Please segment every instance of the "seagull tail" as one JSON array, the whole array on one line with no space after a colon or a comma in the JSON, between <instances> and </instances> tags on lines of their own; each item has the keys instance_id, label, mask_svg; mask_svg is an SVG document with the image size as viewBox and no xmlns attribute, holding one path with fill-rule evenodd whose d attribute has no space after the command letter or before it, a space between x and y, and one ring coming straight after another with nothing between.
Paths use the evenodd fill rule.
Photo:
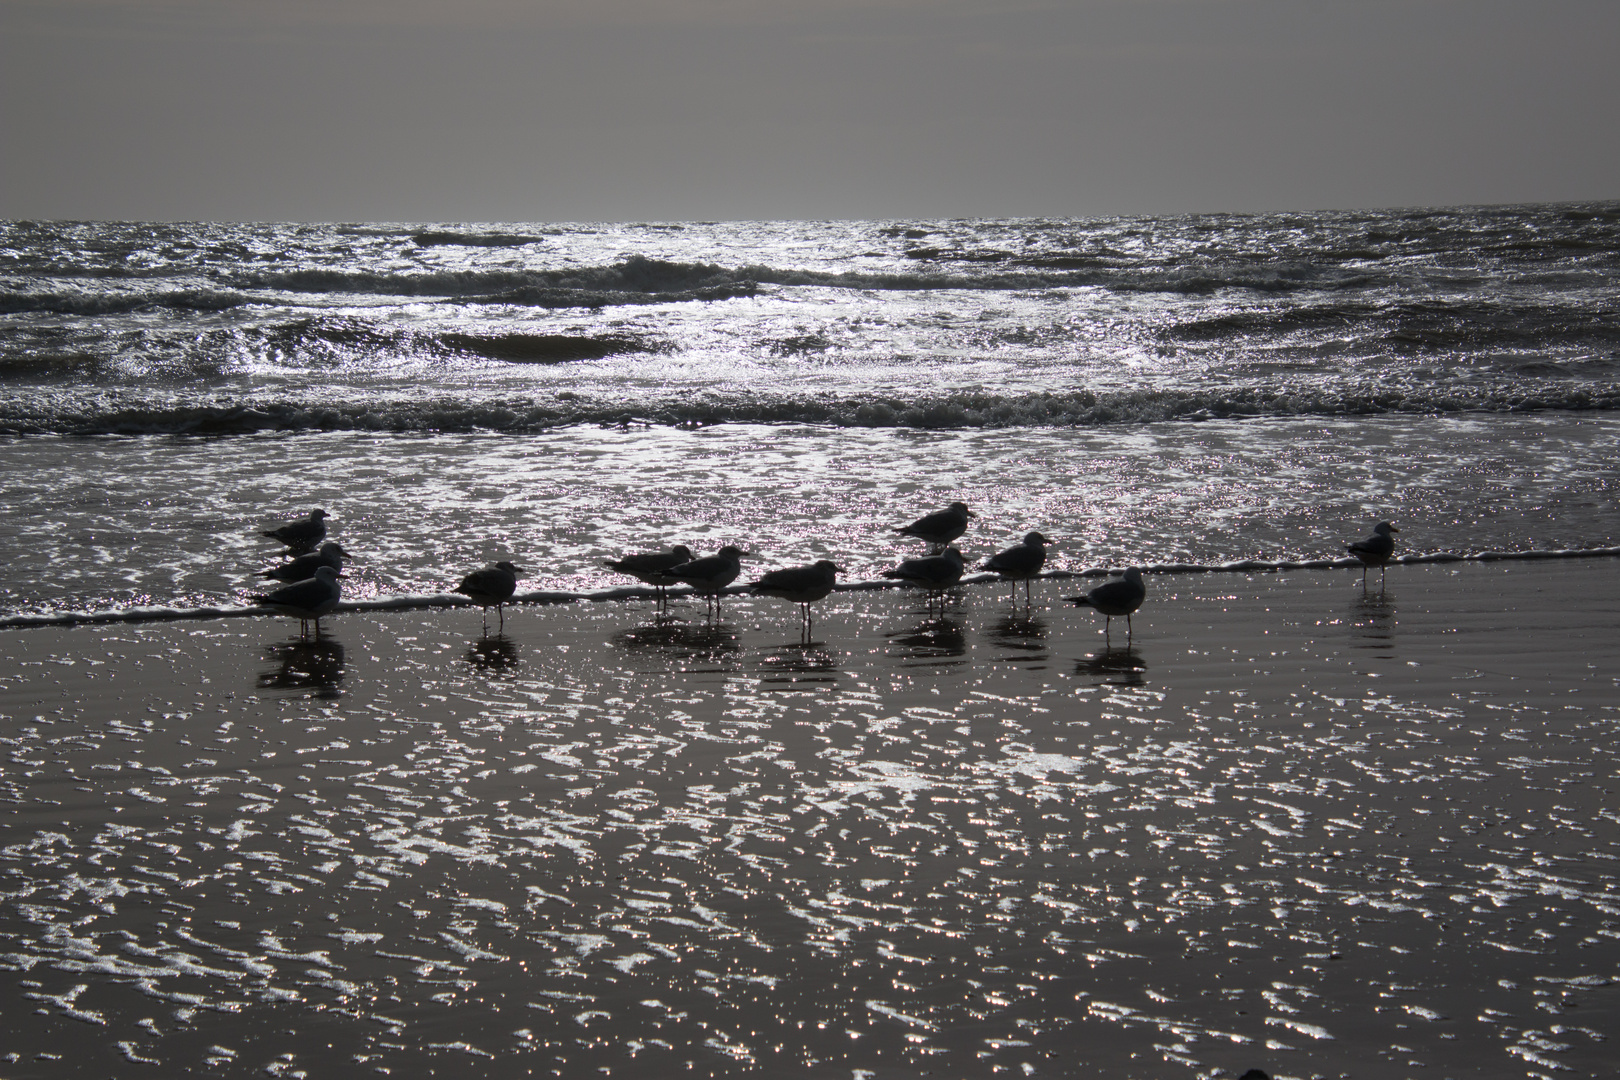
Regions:
<instances>
[{"instance_id":1,"label":"seagull tail","mask_svg":"<svg viewBox=\"0 0 1620 1080\"><path fill-rule=\"evenodd\" d=\"M1090 598L1086 596L1077 596L1065 598L1066 602L1072 603L1078 606L1093 606Z\"/></svg>"}]
</instances>

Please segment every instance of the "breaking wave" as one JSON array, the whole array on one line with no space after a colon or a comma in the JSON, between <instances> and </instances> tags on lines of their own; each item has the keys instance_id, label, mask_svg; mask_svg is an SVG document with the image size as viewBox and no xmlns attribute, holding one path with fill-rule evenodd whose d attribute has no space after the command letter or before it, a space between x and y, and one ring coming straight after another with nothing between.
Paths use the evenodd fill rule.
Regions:
<instances>
[{"instance_id":1,"label":"breaking wave","mask_svg":"<svg viewBox=\"0 0 1620 1080\"><path fill-rule=\"evenodd\" d=\"M680 393L627 400L575 389L537 395L414 399L301 399L241 401L225 395L180 397L164 402L109 393L64 399L62 394L20 392L0 404L0 435L175 434L222 435L280 431L478 432L531 433L574 425L695 427L722 424L813 424L837 427L963 430L1029 427L1094 427L1211 420L1605 410L1620 409L1620 383L1561 384L1380 382L1369 380L1351 387L1243 388L1008 394L962 392L904 397L824 394L774 397L755 392ZM484 356L511 348L519 362L556 363L578 358L568 351L606 347L601 338L547 340L483 341Z\"/></svg>"},{"instance_id":2,"label":"breaking wave","mask_svg":"<svg viewBox=\"0 0 1620 1080\"><path fill-rule=\"evenodd\" d=\"M1517 303L1424 299L1382 303L1360 300L1234 311L1178 323L1162 332L1167 339L1194 342L1214 341L1304 333L1343 333L1403 350L1509 349L1563 347L1608 347L1620 345L1620 313L1580 304L1523 301Z\"/></svg>"}]
</instances>

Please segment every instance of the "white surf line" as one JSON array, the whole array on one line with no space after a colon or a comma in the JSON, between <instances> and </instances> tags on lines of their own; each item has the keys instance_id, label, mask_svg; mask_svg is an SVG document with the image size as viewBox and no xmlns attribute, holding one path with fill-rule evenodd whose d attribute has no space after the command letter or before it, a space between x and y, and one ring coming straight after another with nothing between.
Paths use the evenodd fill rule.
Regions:
<instances>
[{"instance_id":1,"label":"white surf line","mask_svg":"<svg viewBox=\"0 0 1620 1080\"><path fill-rule=\"evenodd\" d=\"M98 612L0 616L0 629L225 618L278 616L272 609L231 605L196 608L145 607ZM1218 564L1167 563L1138 565L1144 574L1172 575L1210 573L1263 573L1362 567L1353 556L1333 559L1271 561L1250 559ZM1620 557L1620 547L1518 551L1490 551L1462 554L1444 552L1408 554L1393 558L1390 565ZM541 605L622 600L657 599L655 588L624 586L600 590L578 591L539 590L515 593L507 604ZM476 601L454 594L425 594L341 602L331 613L477 607ZM1065 579L1105 577L1122 573L1124 568L1096 567L1077 570L1044 570L1037 579ZM883 579L841 582L834 587L838 592L896 589L904 583ZM1003 579L992 572L963 575L958 585L1001 584ZM666 597L700 596L687 585L667 588ZM751 593L751 586L741 583L722 590L726 595Z\"/></svg>"}]
</instances>

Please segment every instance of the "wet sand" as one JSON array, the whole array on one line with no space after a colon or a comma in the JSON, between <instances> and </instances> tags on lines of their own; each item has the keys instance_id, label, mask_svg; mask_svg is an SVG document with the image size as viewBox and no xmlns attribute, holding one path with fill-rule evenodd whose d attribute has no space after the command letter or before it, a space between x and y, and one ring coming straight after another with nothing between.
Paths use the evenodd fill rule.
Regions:
<instances>
[{"instance_id":1,"label":"wet sand","mask_svg":"<svg viewBox=\"0 0 1620 1080\"><path fill-rule=\"evenodd\" d=\"M646 602L521 606L488 638L468 609L342 613L310 644L283 618L0 630L0 969L0 1077L271 1075L740 1075L769 1070L802 1077L1237 1076L1250 1067L1294 1077L1610 1076L1620 1012L1620 559L1402 566L1364 593L1354 571L1154 576L1129 648L1120 621L1106 644L1099 615L1056 602L1078 582L1039 582L1028 614L995 585L967 587L938 615L895 592L835 593L803 645L792 605L729 597L716 624L689 601L661 621Z\"/></svg>"}]
</instances>

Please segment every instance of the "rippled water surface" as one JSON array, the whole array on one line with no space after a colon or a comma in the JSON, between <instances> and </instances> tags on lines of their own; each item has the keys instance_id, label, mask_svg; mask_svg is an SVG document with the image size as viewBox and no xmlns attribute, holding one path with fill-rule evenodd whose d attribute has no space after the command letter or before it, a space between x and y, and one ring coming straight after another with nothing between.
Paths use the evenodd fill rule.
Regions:
<instances>
[{"instance_id":1,"label":"rippled water surface","mask_svg":"<svg viewBox=\"0 0 1620 1080\"><path fill-rule=\"evenodd\" d=\"M1354 572L1155 577L1130 641L1040 584L1027 611L994 586L968 588L932 615L900 594L836 593L804 643L790 606L737 598L714 623L686 604L660 620L643 604L575 604L510 610L504 635L480 636L476 611L336 615L319 641L288 639L286 621L253 619L3 631L4 846L0 853L0 1024L8 1076L197 1072L222 1075L461 1074L907 1076L1206 1076L1260 1067L1281 1076L1609 1076L1620 1015L1620 819L1616 815L1620 576L1609 559L1523 565L1402 566L1364 592Z\"/></svg>"},{"instance_id":2,"label":"rippled water surface","mask_svg":"<svg viewBox=\"0 0 1620 1080\"><path fill-rule=\"evenodd\" d=\"M1616 408L1620 327L1611 304L1620 270L1620 204L1597 204L1133 219L458 225L454 226L0 222L0 432L98 434L338 430L531 432L579 422L790 423L941 429L1076 426L1216 417L1350 416Z\"/></svg>"},{"instance_id":3,"label":"rippled water surface","mask_svg":"<svg viewBox=\"0 0 1620 1080\"><path fill-rule=\"evenodd\" d=\"M609 558L681 542L706 553L731 542L754 554L744 572L830 557L850 581L875 577L918 546L895 540L893 528L960 497L979 514L959 544L973 563L1009 545L1033 527L1056 539L1050 568L1331 558L1380 519L1397 521L1403 553L1590 548L1620 544L1620 497L1614 470L1620 426L1605 414L1163 424L1104 429L1027 429L948 433L747 425L698 429L582 427L537 436L308 434L204 439L171 437L25 438L0 443L0 478L9 506L0 526L0 616L152 606L179 609L241 604L282 550L258 531L318 505L332 514L331 533L353 553L344 594L355 600L444 591L485 561L511 557L528 571L523 588L586 592L628 582L603 568Z\"/></svg>"}]
</instances>

